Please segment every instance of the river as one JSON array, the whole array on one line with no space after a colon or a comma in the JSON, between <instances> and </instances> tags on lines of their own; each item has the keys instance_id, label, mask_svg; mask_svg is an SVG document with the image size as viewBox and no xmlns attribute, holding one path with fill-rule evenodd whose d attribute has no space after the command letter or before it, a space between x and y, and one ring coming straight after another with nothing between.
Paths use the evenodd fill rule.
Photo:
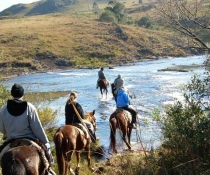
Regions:
<instances>
[{"instance_id":1,"label":"river","mask_svg":"<svg viewBox=\"0 0 210 175\"><path fill-rule=\"evenodd\" d=\"M204 56L189 56L191 57L169 58L165 58L157 60L147 60L145 61L127 65L114 67L114 69L104 68L104 72L108 80L112 83L119 73L121 74L125 81L126 86L134 96L131 103L138 112L139 116L139 120L138 129L132 132L132 146L142 150L140 142L141 141L146 149L150 149L151 145L156 148L160 145L161 141L159 138L161 134L160 130L158 127L157 123L152 120L151 113L154 108L161 107L169 103L173 103L175 98L181 99L182 95L179 90L183 84L186 84L195 73L200 74L205 70L202 68L197 68L192 71L188 72L157 71L169 67L173 67L181 65L202 65L206 57ZM101 97L99 89L96 89L97 73L99 69L73 69L69 70L63 70L51 72L32 74L19 76L3 82L4 84L9 90L14 83L18 83L22 84L26 91L36 91L40 92L53 91L64 91L69 90L78 92L78 101L83 107L84 111L96 110L96 115L98 130L96 134L100 137L100 143L106 148L108 148L109 142L109 132L110 132L108 119L103 119L102 115L109 118L110 114L115 110L115 101L112 99L111 88L109 88L108 97ZM50 103L50 106L58 111L57 120L58 118L58 126L64 125L64 108L68 95L55 100ZM119 147L122 142L120 142Z\"/></svg>"}]
</instances>

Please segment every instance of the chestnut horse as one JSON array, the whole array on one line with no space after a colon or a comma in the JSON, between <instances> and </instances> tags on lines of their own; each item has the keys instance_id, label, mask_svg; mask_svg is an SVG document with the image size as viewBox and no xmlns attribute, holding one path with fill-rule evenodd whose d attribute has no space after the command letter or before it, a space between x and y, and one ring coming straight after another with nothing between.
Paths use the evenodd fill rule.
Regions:
<instances>
[{"instance_id":1,"label":"chestnut horse","mask_svg":"<svg viewBox=\"0 0 210 175\"><path fill-rule=\"evenodd\" d=\"M131 114L129 112L119 108L112 113L109 120L110 126L110 149L113 149L113 152L116 153L117 153L116 138L116 130L119 129L122 133L122 138L125 143L130 151L131 149L130 140L132 129L132 127L130 127L131 119ZM126 135L128 139L128 141L127 142Z\"/></svg>"},{"instance_id":2,"label":"chestnut horse","mask_svg":"<svg viewBox=\"0 0 210 175\"><path fill-rule=\"evenodd\" d=\"M76 172L79 172L80 164L80 153L82 149L85 149L86 153L87 160L90 170L94 170L93 169L91 165L90 152L90 146L91 140L89 135L89 137L85 137L85 135L79 131L77 127L72 125L64 125L57 130L54 136L54 140L56 152L57 161L59 173L59 175L67 175L70 169L71 172L73 171L70 166L70 162L72 158L74 151L76 151L77 163ZM96 130L96 120L94 116L95 112L95 110L91 111L93 112L87 112L85 115L85 120L86 120L92 123L95 130Z\"/></svg>"},{"instance_id":3,"label":"chestnut horse","mask_svg":"<svg viewBox=\"0 0 210 175\"><path fill-rule=\"evenodd\" d=\"M107 97L109 82L105 79L100 79L98 82L98 86L99 86L102 97L103 97L103 92L107 93L106 94L106 99Z\"/></svg>"},{"instance_id":4,"label":"chestnut horse","mask_svg":"<svg viewBox=\"0 0 210 175\"><path fill-rule=\"evenodd\" d=\"M16 146L11 148L2 156L1 163L2 171L2 175L45 175L47 167L46 166L44 163L44 162L40 157L40 150L36 149L38 148L33 146L22 144L24 145ZM20 140L16 140L15 142L18 141ZM10 144L10 145L11 146L13 143Z\"/></svg>"}]
</instances>

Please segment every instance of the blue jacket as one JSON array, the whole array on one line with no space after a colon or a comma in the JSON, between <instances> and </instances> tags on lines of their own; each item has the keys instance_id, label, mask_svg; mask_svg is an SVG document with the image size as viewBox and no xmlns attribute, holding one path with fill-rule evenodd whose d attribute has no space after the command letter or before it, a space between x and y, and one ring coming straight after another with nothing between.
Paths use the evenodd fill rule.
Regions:
<instances>
[{"instance_id":1,"label":"blue jacket","mask_svg":"<svg viewBox=\"0 0 210 175\"><path fill-rule=\"evenodd\" d=\"M125 90L121 89L119 89L117 95L117 107L128 107L130 103L130 98L128 94Z\"/></svg>"}]
</instances>

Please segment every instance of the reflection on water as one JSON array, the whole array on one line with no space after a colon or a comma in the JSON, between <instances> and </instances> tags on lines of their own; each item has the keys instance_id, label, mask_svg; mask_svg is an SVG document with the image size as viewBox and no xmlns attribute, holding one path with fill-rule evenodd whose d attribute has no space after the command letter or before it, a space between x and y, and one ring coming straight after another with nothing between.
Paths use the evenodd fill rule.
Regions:
<instances>
[{"instance_id":1,"label":"reflection on water","mask_svg":"<svg viewBox=\"0 0 210 175\"><path fill-rule=\"evenodd\" d=\"M140 142L141 140L145 147L149 149L152 144L156 148L160 143L158 138L160 135L160 131L156 123L151 118L151 111L155 108L173 102L174 98L182 98L180 91L181 85L187 83L194 73L202 73L204 69L197 69L192 72L162 72L157 70L180 65L188 65L197 64L201 65L204 61L206 57L198 56L192 56L194 57L178 58L170 58L152 61L146 61L137 63L134 65L120 66L113 69L104 68L105 74L109 82L113 82L117 75L121 74L124 79L127 86L134 96L132 100L132 104L139 114L139 128L137 131L133 131L132 136L132 146L136 146L137 149L142 149ZM96 114L98 129L97 134L100 138L101 144L108 148L109 142L109 134L110 132L108 119L104 120L103 116L109 117L115 109L115 102L113 101L110 87L109 90L107 99L101 99L100 92L96 87L97 75L98 69L78 69L76 70L69 70L35 74L29 75L25 75L17 77L3 83L9 88L16 82L21 83L24 87L26 92L29 91L37 91L41 92L52 91L64 91L68 90L77 91L79 95L78 100L85 111L96 110ZM54 109L59 110L59 113L57 117L59 121L58 126L63 125L64 123L64 107L68 96L64 96L50 103L50 106ZM148 123L147 125L143 122L145 119Z\"/></svg>"}]
</instances>

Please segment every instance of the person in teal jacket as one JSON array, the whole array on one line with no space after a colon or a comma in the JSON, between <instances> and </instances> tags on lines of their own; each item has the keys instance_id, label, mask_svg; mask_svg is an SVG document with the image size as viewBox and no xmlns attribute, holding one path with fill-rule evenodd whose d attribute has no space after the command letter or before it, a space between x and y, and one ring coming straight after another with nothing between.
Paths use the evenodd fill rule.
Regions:
<instances>
[{"instance_id":1,"label":"person in teal jacket","mask_svg":"<svg viewBox=\"0 0 210 175\"><path fill-rule=\"evenodd\" d=\"M128 111L129 112L130 112L132 116L132 120L131 125L134 129L136 128L136 124L137 112L129 106L130 102L130 98L129 95L123 86L121 87L120 88L117 93L117 100L116 105L117 103L117 108L121 108Z\"/></svg>"}]
</instances>

